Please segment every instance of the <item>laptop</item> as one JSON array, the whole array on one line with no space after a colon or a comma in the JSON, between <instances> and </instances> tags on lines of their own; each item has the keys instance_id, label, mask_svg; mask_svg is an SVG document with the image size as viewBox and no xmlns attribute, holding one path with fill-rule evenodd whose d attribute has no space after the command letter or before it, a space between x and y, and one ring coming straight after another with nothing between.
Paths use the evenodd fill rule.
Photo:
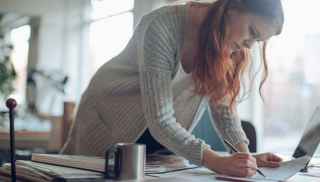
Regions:
<instances>
[{"instance_id":1,"label":"laptop","mask_svg":"<svg viewBox=\"0 0 320 182\"><path fill-rule=\"evenodd\" d=\"M302 137L292 156L294 158L299 158L305 156L313 157L320 142L320 107L317 107L312 116L305 129Z\"/></svg>"},{"instance_id":2,"label":"laptop","mask_svg":"<svg viewBox=\"0 0 320 182\"><path fill-rule=\"evenodd\" d=\"M279 168L263 168L262 171L266 174L267 178L270 178L275 180L284 181L295 175L297 173L301 171L306 171L308 165L310 161L314 155L318 146L320 142L320 107L318 106L313 113L305 128L302 136L297 147L292 155L293 159L288 161L283 162Z\"/></svg>"}]
</instances>

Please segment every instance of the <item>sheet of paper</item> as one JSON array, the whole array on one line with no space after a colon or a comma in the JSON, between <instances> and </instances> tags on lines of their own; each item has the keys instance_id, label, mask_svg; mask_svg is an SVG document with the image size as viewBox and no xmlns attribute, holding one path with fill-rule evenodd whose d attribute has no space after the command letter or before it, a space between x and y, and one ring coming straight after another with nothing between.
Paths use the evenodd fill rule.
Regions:
<instances>
[{"instance_id":1,"label":"sheet of paper","mask_svg":"<svg viewBox=\"0 0 320 182\"><path fill-rule=\"evenodd\" d=\"M276 168L260 168L262 172L266 175L266 178L262 176L258 173L252 177L248 178L243 178L233 177L221 175L216 175L216 178L222 180L236 180L246 182L257 181L285 181L296 174L302 169L303 169L310 159L310 157L306 156L303 157L284 162L282 162L280 167Z\"/></svg>"},{"instance_id":2,"label":"sheet of paper","mask_svg":"<svg viewBox=\"0 0 320 182\"><path fill-rule=\"evenodd\" d=\"M283 162L279 168L263 168L261 169L263 173L268 177L266 178L274 179L279 181L283 181L288 179L293 176L306 166L308 162L309 162L311 158L309 156L306 156L299 158L284 162ZM257 177L259 175L258 173L253 177ZM262 177L260 176L259 176L260 178Z\"/></svg>"}]
</instances>

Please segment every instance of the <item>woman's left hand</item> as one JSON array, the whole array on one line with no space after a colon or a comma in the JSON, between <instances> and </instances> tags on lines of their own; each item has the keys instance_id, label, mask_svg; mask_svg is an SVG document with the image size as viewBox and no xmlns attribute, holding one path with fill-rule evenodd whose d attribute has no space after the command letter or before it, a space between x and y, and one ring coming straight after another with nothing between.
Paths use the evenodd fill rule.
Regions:
<instances>
[{"instance_id":1,"label":"woman's left hand","mask_svg":"<svg viewBox=\"0 0 320 182\"><path fill-rule=\"evenodd\" d=\"M256 158L257 166L260 167L268 167L272 168L279 167L282 160L280 157L274 154L270 153L264 153L260 154L252 155Z\"/></svg>"}]
</instances>

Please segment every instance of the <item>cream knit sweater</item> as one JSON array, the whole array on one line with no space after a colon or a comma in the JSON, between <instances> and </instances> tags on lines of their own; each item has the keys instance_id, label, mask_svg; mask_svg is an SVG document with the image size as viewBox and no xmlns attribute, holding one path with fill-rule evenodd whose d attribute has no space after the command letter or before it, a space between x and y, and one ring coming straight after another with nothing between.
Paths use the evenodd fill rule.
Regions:
<instances>
[{"instance_id":1,"label":"cream knit sweater","mask_svg":"<svg viewBox=\"0 0 320 182\"><path fill-rule=\"evenodd\" d=\"M194 137L191 132L201 117L204 110L209 106L206 98L193 94L193 83L190 75L184 72L180 63L180 57L184 34L183 29L186 17L186 5L179 5L160 8L143 17L127 46L119 55L106 63L97 71L83 95L81 101L76 118L63 152L67 153L85 155L97 155L102 156L109 147L118 142L135 142L147 127L155 139L170 150L198 165L202 163L202 153L204 149L210 147L201 140ZM222 136L234 144L247 143L248 141L242 129L237 115L230 112L226 106L220 106L214 111L215 125Z\"/></svg>"}]
</instances>

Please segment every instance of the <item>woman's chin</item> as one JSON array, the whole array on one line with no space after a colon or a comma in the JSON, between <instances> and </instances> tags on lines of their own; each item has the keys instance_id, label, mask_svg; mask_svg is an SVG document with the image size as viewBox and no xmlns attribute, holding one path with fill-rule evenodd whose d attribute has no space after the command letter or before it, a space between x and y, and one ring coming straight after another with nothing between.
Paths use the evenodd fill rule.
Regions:
<instances>
[{"instance_id":1,"label":"woman's chin","mask_svg":"<svg viewBox=\"0 0 320 182\"><path fill-rule=\"evenodd\" d=\"M239 51L232 50L231 52L230 50L230 57L232 57L236 56L239 52Z\"/></svg>"}]
</instances>

